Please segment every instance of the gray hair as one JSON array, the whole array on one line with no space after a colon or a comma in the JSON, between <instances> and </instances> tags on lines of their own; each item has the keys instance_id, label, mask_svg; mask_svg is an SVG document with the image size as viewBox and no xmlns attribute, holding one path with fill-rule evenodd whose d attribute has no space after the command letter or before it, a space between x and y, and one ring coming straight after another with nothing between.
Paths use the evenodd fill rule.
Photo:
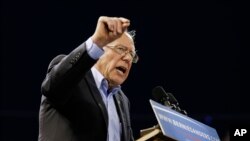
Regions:
<instances>
[{"instance_id":1,"label":"gray hair","mask_svg":"<svg viewBox=\"0 0 250 141\"><path fill-rule=\"evenodd\" d=\"M131 37L134 41L135 39L136 31L134 30L130 30L132 31L126 31Z\"/></svg>"}]
</instances>

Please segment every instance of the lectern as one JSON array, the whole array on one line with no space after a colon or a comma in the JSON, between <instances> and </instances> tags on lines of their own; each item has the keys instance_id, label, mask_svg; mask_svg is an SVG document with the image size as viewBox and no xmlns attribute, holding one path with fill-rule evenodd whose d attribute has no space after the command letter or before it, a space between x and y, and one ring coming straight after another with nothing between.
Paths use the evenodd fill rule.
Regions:
<instances>
[{"instance_id":1,"label":"lectern","mask_svg":"<svg viewBox=\"0 0 250 141\"><path fill-rule=\"evenodd\" d=\"M169 107L163 105L152 100L150 100L150 103L153 109L155 115L157 119L158 123L157 125L146 129L141 130L141 137L135 141L189 141L220 141L220 139L215 129L200 122L180 113L174 110L173 110Z\"/></svg>"}]
</instances>

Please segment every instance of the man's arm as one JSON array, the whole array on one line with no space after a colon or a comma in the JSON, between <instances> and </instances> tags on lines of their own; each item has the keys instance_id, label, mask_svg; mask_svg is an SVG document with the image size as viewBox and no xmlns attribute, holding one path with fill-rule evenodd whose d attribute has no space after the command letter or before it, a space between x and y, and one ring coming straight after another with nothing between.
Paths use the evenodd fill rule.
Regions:
<instances>
[{"instance_id":1,"label":"man's arm","mask_svg":"<svg viewBox=\"0 0 250 141\"><path fill-rule=\"evenodd\" d=\"M47 75L42 84L42 93L47 97L53 102L60 104L64 104L71 95L67 92L71 90L83 77L91 68L95 64L97 60L93 59L89 54L87 50L86 42L75 49L70 53L59 61L56 59L52 61L49 67ZM95 31L91 38L94 44L102 49L105 45L115 40L121 36L130 24L129 20L124 18L108 17L103 16L98 19L97 27Z\"/></svg>"},{"instance_id":2,"label":"man's arm","mask_svg":"<svg viewBox=\"0 0 250 141\"><path fill-rule=\"evenodd\" d=\"M57 57L51 61L50 65L49 65L47 74L42 84L42 94L49 98L52 102L60 104L60 105L65 103L70 96L68 93L83 77L87 71L89 71L91 67L95 64L96 60L92 59L89 55L86 50L86 44L84 43L78 47L66 56Z\"/></svg>"}]
</instances>

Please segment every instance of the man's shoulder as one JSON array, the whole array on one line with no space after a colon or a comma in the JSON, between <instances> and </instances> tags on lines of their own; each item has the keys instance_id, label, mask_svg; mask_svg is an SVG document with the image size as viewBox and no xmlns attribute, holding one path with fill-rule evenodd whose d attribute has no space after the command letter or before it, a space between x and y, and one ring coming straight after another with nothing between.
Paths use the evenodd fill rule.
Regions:
<instances>
[{"instance_id":1,"label":"man's shoulder","mask_svg":"<svg viewBox=\"0 0 250 141\"><path fill-rule=\"evenodd\" d=\"M48 67L48 71L49 70L55 65L59 63L66 55L62 54L58 55L57 56L53 58Z\"/></svg>"},{"instance_id":2,"label":"man's shoulder","mask_svg":"<svg viewBox=\"0 0 250 141\"><path fill-rule=\"evenodd\" d=\"M66 55L62 54L58 55L52 59L52 60L49 65L49 66L52 65L59 63Z\"/></svg>"}]
</instances>

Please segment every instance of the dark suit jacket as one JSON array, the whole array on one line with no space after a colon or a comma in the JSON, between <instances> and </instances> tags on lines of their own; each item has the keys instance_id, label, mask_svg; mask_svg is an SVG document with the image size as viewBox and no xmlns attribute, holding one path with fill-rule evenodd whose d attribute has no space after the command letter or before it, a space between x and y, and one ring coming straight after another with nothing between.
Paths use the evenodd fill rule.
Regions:
<instances>
[{"instance_id":1,"label":"dark suit jacket","mask_svg":"<svg viewBox=\"0 0 250 141\"><path fill-rule=\"evenodd\" d=\"M95 82L91 71L90 70L92 66L97 62L87 54L85 42L81 45L75 49L68 55L60 55L54 58L49 65L47 74L42 84L42 97L39 116L39 141L107 141L108 117L107 111ZM129 101L120 89L114 97L122 129L122 134L121 141L129 141L134 140L133 137L130 121L129 108Z\"/></svg>"}]
</instances>

